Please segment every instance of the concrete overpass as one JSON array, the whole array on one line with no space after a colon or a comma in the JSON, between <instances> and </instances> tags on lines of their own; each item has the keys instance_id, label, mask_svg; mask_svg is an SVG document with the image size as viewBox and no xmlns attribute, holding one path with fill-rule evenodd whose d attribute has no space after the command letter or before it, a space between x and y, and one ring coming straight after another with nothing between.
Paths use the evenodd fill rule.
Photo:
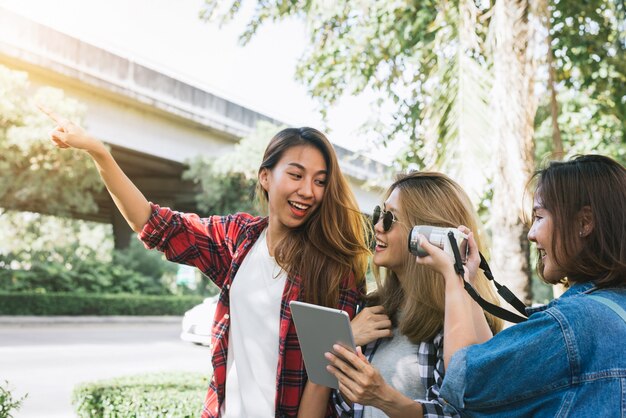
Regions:
<instances>
[{"instance_id":1,"label":"concrete overpass","mask_svg":"<svg viewBox=\"0 0 626 418\"><path fill-rule=\"evenodd\" d=\"M124 170L150 200L184 211L197 211L194 203L195 185L181 180L186 160L200 155L218 156L231 150L240 138L251 132L259 121L267 121L280 125L284 123L218 96L177 76L168 75L165 70L148 66L136 61L133 57L121 55L84 42L23 17L5 8L0 7L0 63L14 69L28 72L33 85L46 85L60 88L87 106L85 125L92 134L111 145L113 154ZM342 170L347 176L362 210L367 213L378 202L383 189L367 185L385 177L388 167L335 145ZM108 194L104 193L97 198L99 209L97 213L80 216L85 219L112 223L116 237L116 246L123 247L127 243L130 231L114 206ZM42 212L44 208L23 208Z\"/></svg>"}]
</instances>

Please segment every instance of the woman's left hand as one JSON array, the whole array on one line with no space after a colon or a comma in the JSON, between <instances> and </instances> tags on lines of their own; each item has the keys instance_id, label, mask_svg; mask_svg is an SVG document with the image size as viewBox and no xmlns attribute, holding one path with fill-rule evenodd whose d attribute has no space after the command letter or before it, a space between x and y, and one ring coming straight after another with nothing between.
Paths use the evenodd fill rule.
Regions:
<instances>
[{"instance_id":1,"label":"woman's left hand","mask_svg":"<svg viewBox=\"0 0 626 418\"><path fill-rule=\"evenodd\" d=\"M454 268L454 261L450 259L449 255L439 248L430 243L423 235L419 235L420 240L419 244L429 255L421 257L416 257L416 263L427 266L443 275L446 279L449 277L457 277ZM479 251L472 232L465 226L462 225L457 228L468 236L469 251L468 258L464 267L465 272L464 275L466 280L473 284L479 267L480 261Z\"/></svg>"},{"instance_id":2,"label":"woman's left hand","mask_svg":"<svg viewBox=\"0 0 626 418\"><path fill-rule=\"evenodd\" d=\"M363 355L359 346L356 354L345 348L339 345L334 345L333 349L335 353L326 353L325 355L331 364L326 369L337 378L339 383L339 390L348 400L364 405L378 406L383 400L385 390L388 386L377 369L372 366Z\"/></svg>"},{"instance_id":3,"label":"woman's left hand","mask_svg":"<svg viewBox=\"0 0 626 418\"><path fill-rule=\"evenodd\" d=\"M465 270L465 278L470 284L474 284L477 273L480 263L480 257L478 247L476 242L472 231L467 227L462 225L457 228L465 234L468 235L469 252L467 260L464 266Z\"/></svg>"},{"instance_id":4,"label":"woman's left hand","mask_svg":"<svg viewBox=\"0 0 626 418\"><path fill-rule=\"evenodd\" d=\"M381 338L391 337L393 334L391 321L385 313L383 306L378 305L364 308L357 316L352 319L351 326L356 346L362 346Z\"/></svg>"}]
</instances>

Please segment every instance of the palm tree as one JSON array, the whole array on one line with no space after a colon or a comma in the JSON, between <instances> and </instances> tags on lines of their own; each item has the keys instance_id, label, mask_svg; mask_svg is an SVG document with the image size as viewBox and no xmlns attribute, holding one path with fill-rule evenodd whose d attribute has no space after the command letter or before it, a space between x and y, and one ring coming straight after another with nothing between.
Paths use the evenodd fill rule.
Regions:
<instances>
[{"instance_id":1,"label":"palm tree","mask_svg":"<svg viewBox=\"0 0 626 418\"><path fill-rule=\"evenodd\" d=\"M265 20L306 15L311 42L301 62L298 75L325 109L346 93L358 94L368 87L380 93L397 106L391 123L375 125L383 142L394 135L411 140L405 163L423 168L441 169L460 181L476 199L484 196L488 180L493 179L493 200L489 226L492 233L492 266L496 275L522 299L529 299L528 247L524 225L520 217L525 185L533 169L533 123L536 107L531 88L534 80L534 61L528 53L531 41L529 0L497 0L490 9L480 8L474 0L453 0L400 2L306 1L285 2L275 1L259 2L243 39L248 40ZM203 15L207 19L216 17L217 0L207 0ZM240 2L234 1L224 16L231 16L239 10ZM493 42L493 49L486 48L485 40Z\"/></svg>"},{"instance_id":2,"label":"palm tree","mask_svg":"<svg viewBox=\"0 0 626 418\"><path fill-rule=\"evenodd\" d=\"M532 57L531 29L529 22L530 6L528 0L498 0L495 4L492 25L494 44L493 56L494 64L494 80L492 100L493 116L493 144L495 152L496 169L493 181L494 188L491 218L492 243L493 249L492 261L494 272L515 294L528 300L529 290L528 246L526 236L527 230L522 220L522 202L526 186L534 167L533 122L537 106L532 92L535 70L535 61Z\"/></svg>"}]
</instances>

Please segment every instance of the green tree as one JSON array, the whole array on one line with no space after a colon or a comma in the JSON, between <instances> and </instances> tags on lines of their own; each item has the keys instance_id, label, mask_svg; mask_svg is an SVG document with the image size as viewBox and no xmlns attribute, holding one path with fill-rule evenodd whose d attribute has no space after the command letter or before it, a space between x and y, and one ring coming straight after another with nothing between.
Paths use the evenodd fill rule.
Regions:
<instances>
[{"instance_id":1,"label":"green tree","mask_svg":"<svg viewBox=\"0 0 626 418\"><path fill-rule=\"evenodd\" d=\"M405 166L442 169L459 180L490 213L489 225L493 240L492 264L500 279L519 295L528 297L529 267L525 225L522 220L522 202L526 183L535 166L534 126L538 102L534 92L539 82L537 68L544 63L537 52L549 32L551 67L557 74L551 82L573 87L584 85L598 110L598 119L611 126L604 131L623 132L615 127L615 121L623 123L624 117L606 120L606 115L622 111L624 103L624 5L616 0L595 0L579 3L551 0L532 2L525 0L500 0L492 3L469 1L332 1L256 1L256 9L241 39L246 43L264 22L295 17L305 19L311 42L300 61L296 77L308 86L310 94L320 101L322 109L328 108L346 94L358 94L369 88L379 95L378 105L393 103L392 123L382 119L369 125L382 143L398 137L410 140L406 152L399 160ZM200 17L226 22L241 10L242 1L233 1L225 11L222 1L206 0ZM478 178L491 179L491 183L470 181ZM606 151L623 148L623 141ZM603 143L612 144L614 139L602 138ZM565 146L572 144L566 137Z\"/></svg>"},{"instance_id":2,"label":"green tree","mask_svg":"<svg viewBox=\"0 0 626 418\"><path fill-rule=\"evenodd\" d=\"M4 384L0 384L0 418L10 418L14 417L13 412L18 411L27 395L17 399L14 396L10 391L7 380Z\"/></svg>"},{"instance_id":3,"label":"green tree","mask_svg":"<svg viewBox=\"0 0 626 418\"><path fill-rule=\"evenodd\" d=\"M610 155L623 162L626 158L626 63L624 59L626 46L626 7L623 2L608 0L595 0L583 2L552 1L545 7L548 46L548 63L551 76L548 85L554 98L549 102L545 100L541 101L536 120L537 159L541 161L554 156L558 158L584 152L598 152ZM552 138L548 129L552 125Z\"/></svg>"},{"instance_id":4,"label":"green tree","mask_svg":"<svg viewBox=\"0 0 626 418\"><path fill-rule=\"evenodd\" d=\"M557 122L562 140L565 158L578 154L589 153L598 153L612 156L622 163L626 165L626 145L622 122L611 112L604 112L602 104L585 93L577 90L562 88L559 93ZM549 111L549 103L543 102L537 111L535 139L537 147L536 152L537 161L544 161L552 156L554 152L553 142L552 117Z\"/></svg>"},{"instance_id":5,"label":"green tree","mask_svg":"<svg viewBox=\"0 0 626 418\"><path fill-rule=\"evenodd\" d=\"M50 120L37 109L36 103L44 103L54 108L68 117L81 123L84 107L75 100L65 97L61 90L50 88L40 88L33 94L30 89L27 73L14 71L0 65L0 207L17 210L27 210L52 214L67 215L74 211L84 213L96 210L94 195L103 188L96 170L86 155L58 152L46 137L51 128Z\"/></svg>"},{"instance_id":6,"label":"green tree","mask_svg":"<svg viewBox=\"0 0 626 418\"><path fill-rule=\"evenodd\" d=\"M550 18L550 33L552 40L552 51L555 57L556 78L564 87L582 92L590 98L594 106L598 106L598 114L614 116L621 124L622 144L626 141L623 137L626 133L626 53L626 3L618 0L590 0L582 2L552 1L549 6Z\"/></svg>"},{"instance_id":7,"label":"green tree","mask_svg":"<svg viewBox=\"0 0 626 418\"><path fill-rule=\"evenodd\" d=\"M175 284L177 265L167 261L161 253L146 250L138 240L133 240L128 248L122 251L114 250L111 225L27 212L1 211L0 228L4 238L0 243L0 289L10 291L71 292L100 293L168 294L186 292L181 288Z\"/></svg>"},{"instance_id":8,"label":"green tree","mask_svg":"<svg viewBox=\"0 0 626 418\"><path fill-rule=\"evenodd\" d=\"M0 208L0 229L4 238L0 242L0 254L23 254L14 261L28 264L32 255L36 253L46 255L46 262L61 262L70 258L86 259L90 258L104 262L110 262L113 248L113 241L111 225L40 214L31 212L7 211Z\"/></svg>"},{"instance_id":9,"label":"green tree","mask_svg":"<svg viewBox=\"0 0 626 418\"><path fill-rule=\"evenodd\" d=\"M523 183L532 166L532 148L527 146L532 130L532 119L527 117L526 101L532 76L526 74L528 57L522 53L512 57L506 56L507 50L526 48L529 42L527 2L497 2L495 7L487 8L472 1L370 2L335 2L309 1L293 2L258 2L256 12L242 38L245 42L265 20L305 15L311 42L297 71L297 77L308 85L310 93L326 108L335 103L343 94L358 94L369 88L378 93L382 100L394 103L393 122L387 126L383 121L374 124L384 140L400 137L410 140L408 149L400 160L401 164L419 168L439 168L459 179L471 192L475 200L490 192L496 202L507 201L506 207L512 209L491 215L491 224L498 228L496 239L507 243L505 256L500 255L498 246L494 246L495 271L505 273L498 276L521 295L526 295L528 275L526 250L519 245L523 227L520 212ZM208 0L202 16L207 19L218 17L217 0ZM495 178L495 173L506 178L488 191L486 179ZM227 19L239 10L240 2L235 0L229 12L220 16ZM511 86L514 99L501 101ZM507 35L506 28L516 28L512 37ZM504 115L501 119L493 118L493 112ZM510 205L510 197L517 194L514 205ZM506 104L509 112L502 112Z\"/></svg>"}]
</instances>

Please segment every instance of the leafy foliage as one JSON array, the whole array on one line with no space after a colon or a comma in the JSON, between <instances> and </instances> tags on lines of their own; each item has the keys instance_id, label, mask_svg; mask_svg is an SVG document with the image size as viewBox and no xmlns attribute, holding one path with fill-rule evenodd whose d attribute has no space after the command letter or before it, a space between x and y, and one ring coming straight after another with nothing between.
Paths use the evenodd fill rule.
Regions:
<instances>
[{"instance_id":1,"label":"leafy foliage","mask_svg":"<svg viewBox=\"0 0 626 418\"><path fill-rule=\"evenodd\" d=\"M470 2L461 2L464 8L458 9L459 2L441 1L406 2L402 1L342 1L333 2L315 1L279 1L257 2L255 12L241 38L245 44L265 21L284 19L295 16L305 17L310 40L296 71L296 77L308 86L310 95L319 100L322 114L345 94L357 95L370 89L379 97L375 107L380 119L372 120L367 128L369 134L375 133L375 140L384 143L396 138L404 138L409 145L401 162L419 168L439 162L443 155L455 154L457 166L462 152L469 147L456 148L453 139L460 136L474 144L484 141L489 126L486 109L489 86L488 64L482 52L482 41L486 32L487 14ZM220 7L222 2L206 0L202 15L204 19L225 22L241 9L241 1L234 1L225 13ZM384 105L392 108L393 115L388 118L378 112Z\"/></svg>"},{"instance_id":2,"label":"leafy foliage","mask_svg":"<svg viewBox=\"0 0 626 418\"><path fill-rule=\"evenodd\" d=\"M9 291L66 292L91 293L119 293L159 295L172 294L172 290L161 281L161 276L146 276L123 265L112 263L104 263L90 258L83 260L73 260L77 264L45 261L46 254L37 253L32 255L30 269L12 269L6 268L10 261L14 261L12 254L0 257L0 266L5 267L0 270L0 288Z\"/></svg>"},{"instance_id":3,"label":"leafy foliage","mask_svg":"<svg viewBox=\"0 0 626 418\"><path fill-rule=\"evenodd\" d=\"M14 417L13 412L19 409L22 403L27 395L24 396L18 399L16 399L10 391L8 386L8 382L5 381L4 385L0 385L0 418L10 418Z\"/></svg>"},{"instance_id":4,"label":"leafy foliage","mask_svg":"<svg viewBox=\"0 0 626 418\"><path fill-rule=\"evenodd\" d=\"M209 383L208 376L198 373L179 373L157 373L124 377L98 382L81 384L74 389L72 402L79 417L99 418L112 417L168 417L173 418L194 417L199 415L203 398Z\"/></svg>"},{"instance_id":5,"label":"leafy foliage","mask_svg":"<svg viewBox=\"0 0 626 418\"><path fill-rule=\"evenodd\" d=\"M497 36L492 15L496 12L495 2L433 0L421 1L356 1L274 0L253 2L256 8L241 39L244 43L249 41L263 23L296 17L305 20L311 43L304 52L295 76L308 86L310 95L318 99L323 112L347 94L358 94L370 89L379 97L374 107L377 119L365 126L363 134L382 144L398 138L405 140L407 148L397 161L403 166L443 170L461 182L481 208L481 217L496 225L490 213L492 196L501 194L506 184L494 184L492 160L501 159L503 149L497 143L511 138L496 138L493 133L490 108L510 110L511 115L535 116L534 96L517 101L506 94L506 86L500 85L499 95L492 95L493 62L497 48L489 48ZM541 11L531 2L518 2L518 10L506 10L512 15L511 22L535 22L536 27L524 24L509 31L519 46L506 51L513 62L518 54L538 55L529 34L533 31L549 33L561 102L558 124L561 128L566 156L581 152L601 152L624 161L626 111L626 22L624 1L594 0L579 2L547 0L548 7ZM535 121L536 156L540 162L552 152L550 102L541 101ZM227 8L219 0L206 0L201 18L226 22L242 10L242 0L232 0ZM522 149L508 149L509 154L527 153L500 165L513 172L519 163L532 161L531 145ZM526 78L532 78L536 62L526 62L522 68L504 68L505 73L522 71ZM536 86L537 93L547 90L541 79ZM515 128L509 136L524 135Z\"/></svg>"},{"instance_id":6,"label":"leafy foliage","mask_svg":"<svg viewBox=\"0 0 626 418\"><path fill-rule=\"evenodd\" d=\"M56 262L75 258L84 259L91 257L101 261L110 261L113 248L112 226L108 225L29 212L8 211L0 209L0 226L4 239L0 241L0 254L12 253L14 262L28 263L31 258L31 254L42 254L47 257L43 261Z\"/></svg>"},{"instance_id":7,"label":"leafy foliage","mask_svg":"<svg viewBox=\"0 0 626 418\"><path fill-rule=\"evenodd\" d=\"M129 266L119 260L129 259L128 255L114 254L114 262L103 262L91 257L83 259L74 258L61 261L49 261L48 253L36 252L28 254L29 262L23 268L16 260L24 254L10 254L0 256L0 289L10 291L65 292L92 293L118 293L160 295L173 294L175 291L170 284L162 279L166 270L171 274L175 271L176 265L161 263L160 254L154 254L143 250L137 254L147 254L133 266ZM158 261L146 271L141 271L143 266L147 265L151 261Z\"/></svg>"},{"instance_id":8,"label":"leafy foliage","mask_svg":"<svg viewBox=\"0 0 626 418\"><path fill-rule=\"evenodd\" d=\"M198 295L177 296L167 295L98 294L63 293L7 292L0 291L0 315L75 315L183 315L186 311L202 302L203 297Z\"/></svg>"},{"instance_id":9,"label":"leafy foliage","mask_svg":"<svg viewBox=\"0 0 626 418\"><path fill-rule=\"evenodd\" d=\"M36 108L36 103L43 103L80 123L84 112L84 107L74 100L65 97L61 90L50 88L39 88L34 95L29 92L30 85L26 73L14 71L0 65L0 174L0 206L9 209L39 211L52 214L67 215L73 211L87 213L96 209L94 195L103 187L96 170L86 154L58 152L51 143L45 139L54 125L45 115Z\"/></svg>"},{"instance_id":10,"label":"leafy foliage","mask_svg":"<svg viewBox=\"0 0 626 418\"><path fill-rule=\"evenodd\" d=\"M559 104L560 112L557 120L559 126L564 148L566 150L565 159L577 154L592 153L598 153L611 156L621 163L626 165L626 140L623 123L612 113L604 112L600 103L596 100L580 92L572 90L566 90L559 95ZM536 118L537 125L535 134L536 150L536 157L538 161L544 161L550 157L552 152L552 122L547 103L539 108Z\"/></svg>"},{"instance_id":11,"label":"leafy foliage","mask_svg":"<svg viewBox=\"0 0 626 418\"><path fill-rule=\"evenodd\" d=\"M242 42L248 42L264 22L295 17L305 19L311 42L304 52L296 75L309 89L310 94L320 101L322 112L346 94L357 94L370 88L379 94L378 110L391 103L393 118L373 122L364 129L376 133L377 141L383 143L397 136L410 140L400 163L418 168L433 165L458 178L468 178L467 171L485 166L476 163L494 148L484 141L490 125L486 94L489 90L491 51L483 45L491 38L490 27L492 10L487 3L470 1L454 2L444 0L415 2L337 1L302 1L259 1L245 31L241 37ZM561 95L559 125L564 131L566 155L582 152L603 152L622 160L626 147L626 50L626 7L623 1L599 0L580 2L548 0L546 25L549 31L558 87ZM231 1L229 8L216 0L205 0L201 18L226 22L242 10L242 0ZM537 155L542 162L550 150L548 102L542 102L537 115ZM479 184L474 192L480 195L488 185ZM467 169L459 165L465 162L469 163Z\"/></svg>"},{"instance_id":12,"label":"leafy foliage","mask_svg":"<svg viewBox=\"0 0 626 418\"><path fill-rule=\"evenodd\" d=\"M19 237L19 239L7 240L0 244L0 289L14 291L153 294L171 294L180 292L175 283L176 265L165 260L162 254L145 250L139 240L132 240L129 248L122 251L113 251L113 241L111 227L95 223L22 212L4 212L0 218L0 226L7 237Z\"/></svg>"},{"instance_id":13,"label":"leafy foliage","mask_svg":"<svg viewBox=\"0 0 626 418\"><path fill-rule=\"evenodd\" d=\"M612 156L622 163L626 162L626 60L626 7L623 2L607 0L594 0L583 2L552 1L548 10L552 52L555 58L554 62L560 110L557 121L562 137L566 157L580 153L600 153ZM536 153L538 161L544 161L553 152L550 129L551 119L547 99L540 104L536 117Z\"/></svg>"},{"instance_id":14,"label":"leafy foliage","mask_svg":"<svg viewBox=\"0 0 626 418\"><path fill-rule=\"evenodd\" d=\"M626 143L624 136L626 132L626 57L626 5L623 1L607 0L593 0L581 2L572 2L557 0L551 2L550 13L550 27L553 40L552 47L556 59L557 79L568 89L582 92L590 98L586 103L595 107L598 115L611 116L621 124L622 144Z\"/></svg>"}]
</instances>

